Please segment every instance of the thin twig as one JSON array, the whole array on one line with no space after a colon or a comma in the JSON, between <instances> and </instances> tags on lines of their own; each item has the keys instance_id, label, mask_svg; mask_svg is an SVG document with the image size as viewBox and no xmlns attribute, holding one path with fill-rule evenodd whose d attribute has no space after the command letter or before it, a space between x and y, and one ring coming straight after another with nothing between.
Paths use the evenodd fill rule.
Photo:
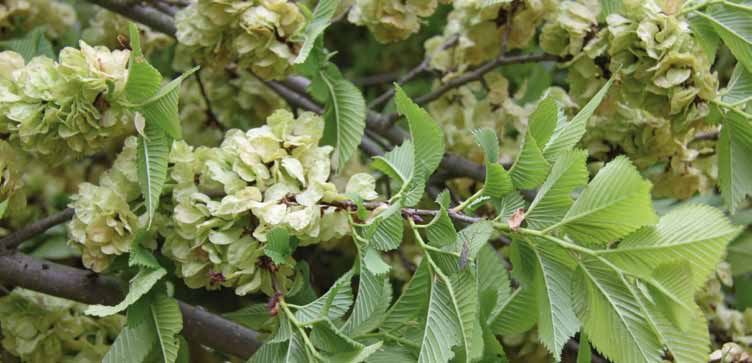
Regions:
<instances>
[{"instance_id":1,"label":"thin twig","mask_svg":"<svg viewBox=\"0 0 752 363\"><path fill-rule=\"evenodd\" d=\"M204 101L206 105L206 113L209 119L209 126L215 128L224 129L223 125L219 121L219 120L213 110L210 99L206 90L204 84L200 75L201 69L195 73L195 77L201 94ZM194 61L194 67L196 64Z\"/></svg>"},{"instance_id":2,"label":"thin twig","mask_svg":"<svg viewBox=\"0 0 752 363\"><path fill-rule=\"evenodd\" d=\"M74 209L68 208L60 212L44 218L8 235L0 240L0 255L6 252L14 249L23 242L41 234L45 232L49 229L55 226L69 221L74 216Z\"/></svg>"},{"instance_id":3,"label":"thin twig","mask_svg":"<svg viewBox=\"0 0 752 363\"><path fill-rule=\"evenodd\" d=\"M152 7L131 1L123 0L87 0L109 10L122 15L130 19L148 26L153 30L161 32L174 37L176 33L176 28L172 16L164 13Z\"/></svg>"},{"instance_id":4,"label":"thin twig","mask_svg":"<svg viewBox=\"0 0 752 363\"><path fill-rule=\"evenodd\" d=\"M399 79L401 72L395 71L391 72L362 77L357 79L354 79L353 82L356 86L367 87L389 83L393 82Z\"/></svg>"},{"instance_id":5,"label":"thin twig","mask_svg":"<svg viewBox=\"0 0 752 363\"><path fill-rule=\"evenodd\" d=\"M434 53L428 54L420 64L409 71L404 75L402 77L398 78L396 82L401 85L410 81L420 74L428 70L431 62L436 53L447 49L456 45L458 41L459 37L455 34ZM392 87L381 95L376 98L369 103L368 107L372 109L376 109L389 101L395 95L395 88Z\"/></svg>"},{"instance_id":6,"label":"thin twig","mask_svg":"<svg viewBox=\"0 0 752 363\"><path fill-rule=\"evenodd\" d=\"M419 105L424 105L436 100L449 91L453 89L458 88L468 83L479 80L487 73L499 66L504 65L539 62L546 61L559 61L560 57L549 54L536 54L532 55L501 56L483 64L471 71L466 72L455 78L454 77L431 92L415 99L415 102ZM391 123L395 120L399 118L399 114L393 113L385 117L387 123Z\"/></svg>"}]
</instances>

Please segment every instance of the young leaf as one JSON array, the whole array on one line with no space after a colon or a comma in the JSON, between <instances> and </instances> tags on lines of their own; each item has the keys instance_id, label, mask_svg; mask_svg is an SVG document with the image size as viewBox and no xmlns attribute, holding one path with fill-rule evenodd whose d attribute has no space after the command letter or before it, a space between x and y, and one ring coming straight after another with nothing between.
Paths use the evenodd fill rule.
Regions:
<instances>
[{"instance_id":1,"label":"young leaf","mask_svg":"<svg viewBox=\"0 0 752 363\"><path fill-rule=\"evenodd\" d=\"M728 1L726 1L721 4L711 7L704 13L698 11L697 15L703 17L709 21L736 59L746 67L748 71L752 72L752 24L748 21L752 15L752 9L747 5L738 4Z\"/></svg>"},{"instance_id":2,"label":"young leaf","mask_svg":"<svg viewBox=\"0 0 752 363\"><path fill-rule=\"evenodd\" d=\"M21 38L12 39L0 41L0 48L6 49L17 53L21 55L26 63L36 56L45 56L52 59L57 58L50 42L45 36L45 27L36 27Z\"/></svg>"},{"instance_id":3,"label":"young leaf","mask_svg":"<svg viewBox=\"0 0 752 363\"><path fill-rule=\"evenodd\" d=\"M479 309L481 321L484 325L496 307L501 306L508 300L511 295L511 287L508 273L497 251L488 244L484 244L479 253L476 262L477 266L479 305Z\"/></svg>"},{"instance_id":4,"label":"young leaf","mask_svg":"<svg viewBox=\"0 0 752 363\"><path fill-rule=\"evenodd\" d=\"M539 186L545 179L551 166L544 156L542 151L535 139L530 133L526 133L522 148L509 173L514 185L518 189L533 189Z\"/></svg>"},{"instance_id":5,"label":"young leaf","mask_svg":"<svg viewBox=\"0 0 752 363\"><path fill-rule=\"evenodd\" d=\"M296 311L295 316L301 323L307 323L320 318L336 319L342 317L349 309L353 302L351 283L351 279L354 271L350 270L338 279L326 293L317 299Z\"/></svg>"},{"instance_id":6,"label":"young leaf","mask_svg":"<svg viewBox=\"0 0 752 363\"><path fill-rule=\"evenodd\" d=\"M159 341L163 359L165 363L174 363L177 359L179 348L179 344L178 335L183 326L182 315L178 304L176 300L164 294L157 294L151 307L151 312Z\"/></svg>"},{"instance_id":7,"label":"young leaf","mask_svg":"<svg viewBox=\"0 0 752 363\"><path fill-rule=\"evenodd\" d=\"M663 349L660 341L638 301L640 297L635 292L623 275L597 259L587 257L581 261L575 274L574 297L574 306L583 325L583 329L596 349L614 363L649 363L660 362Z\"/></svg>"},{"instance_id":8,"label":"young leaf","mask_svg":"<svg viewBox=\"0 0 752 363\"><path fill-rule=\"evenodd\" d=\"M481 147L484 153L486 162L485 161L486 171L485 182L483 190L485 195L494 198L501 198L513 189L512 181L509 175L503 167L498 162L499 152L499 145L498 138L492 129L481 129L473 131L476 143Z\"/></svg>"},{"instance_id":9,"label":"young leaf","mask_svg":"<svg viewBox=\"0 0 752 363\"><path fill-rule=\"evenodd\" d=\"M398 248L402 240L404 229L404 222L401 213L401 206L398 201L382 212L372 221L370 226L366 230L366 238L370 241L369 245L379 251L388 251Z\"/></svg>"},{"instance_id":10,"label":"young leaf","mask_svg":"<svg viewBox=\"0 0 752 363\"><path fill-rule=\"evenodd\" d=\"M0 219L2 219L7 209L9 201L9 199L7 199L0 202Z\"/></svg>"},{"instance_id":11,"label":"young leaf","mask_svg":"<svg viewBox=\"0 0 752 363\"><path fill-rule=\"evenodd\" d=\"M404 143L394 148L382 156L375 156L370 166L375 169L380 171L389 176L390 178L401 182L404 188L410 181L414 175L415 167L415 152L413 144L409 141L405 141Z\"/></svg>"},{"instance_id":12,"label":"young leaf","mask_svg":"<svg viewBox=\"0 0 752 363\"><path fill-rule=\"evenodd\" d=\"M462 328L455 312L454 300L450 291L450 287L441 279L435 279L430 288L430 293L423 331L421 335L421 348L417 363L447 363L454 355L452 348L465 340L462 336Z\"/></svg>"},{"instance_id":13,"label":"young leaf","mask_svg":"<svg viewBox=\"0 0 752 363\"><path fill-rule=\"evenodd\" d=\"M358 294L355 301L352 313L344 325L341 330L348 335L353 336L366 333L378 327L384 317L392 297L392 289L387 274L378 275L368 269L364 257L361 266L359 277Z\"/></svg>"},{"instance_id":14,"label":"young leaf","mask_svg":"<svg viewBox=\"0 0 752 363\"><path fill-rule=\"evenodd\" d=\"M586 165L587 153L582 150L574 150L563 153L554 164L548 177L536 195L525 215L525 219L530 227L536 229L543 229L560 221L573 204L572 195L575 189L586 184L588 180L588 173Z\"/></svg>"},{"instance_id":15,"label":"young leaf","mask_svg":"<svg viewBox=\"0 0 752 363\"><path fill-rule=\"evenodd\" d=\"M566 343L579 329L579 322L573 309L573 304L571 296L573 268L575 263L566 251L555 246L547 245L545 241L536 241L528 239L524 241L517 241L520 254L520 263L527 266L526 270L534 271L534 284L538 309L538 330L539 338L556 360L561 361L561 353Z\"/></svg>"},{"instance_id":16,"label":"young leaf","mask_svg":"<svg viewBox=\"0 0 752 363\"><path fill-rule=\"evenodd\" d=\"M341 171L357 148L364 133L365 128L366 108L365 101L359 89L349 81L342 77L340 73L336 70L320 70L318 76L314 81L322 83L325 87L328 95L324 115L326 121L325 138L333 142L335 146L333 161L337 171Z\"/></svg>"},{"instance_id":17,"label":"young leaf","mask_svg":"<svg viewBox=\"0 0 752 363\"><path fill-rule=\"evenodd\" d=\"M161 266L152 253L142 246L142 242L148 237L148 233L143 230L139 230L135 233L128 262L129 267L141 267L151 269L159 269Z\"/></svg>"},{"instance_id":18,"label":"young leaf","mask_svg":"<svg viewBox=\"0 0 752 363\"><path fill-rule=\"evenodd\" d=\"M606 95L613 81L611 78L576 115L568 122L562 122L564 118L559 118L559 122L553 134L543 149L543 155L549 163L555 162L559 155L568 150L571 150L580 141L586 130L587 120L591 117Z\"/></svg>"},{"instance_id":19,"label":"young leaf","mask_svg":"<svg viewBox=\"0 0 752 363\"><path fill-rule=\"evenodd\" d=\"M729 109L725 116L718 144L718 171L719 185L724 201L729 209L733 214L746 197L752 195L752 120L746 119L744 115Z\"/></svg>"},{"instance_id":20,"label":"young leaf","mask_svg":"<svg viewBox=\"0 0 752 363\"><path fill-rule=\"evenodd\" d=\"M448 214L447 208L449 204L448 201L449 196L448 191L444 191L438 196L437 201L439 204L439 211L426 228L426 234L428 242L434 246L441 247L455 243L457 240L458 235L453 223Z\"/></svg>"},{"instance_id":21,"label":"young leaf","mask_svg":"<svg viewBox=\"0 0 752 363\"><path fill-rule=\"evenodd\" d=\"M122 330L103 359L102 363L145 363L147 358L152 351L157 341L156 329L150 319L148 323L140 324L134 327L126 326Z\"/></svg>"},{"instance_id":22,"label":"young leaf","mask_svg":"<svg viewBox=\"0 0 752 363\"><path fill-rule=\"evenodd\" d=\"M538 314L535 289L529 286L523 286L514 291L489 317L488 324L492 332L498 335L513 335L520 334L529 330L537 323Z\"/></svg>"},{"instance_id":23,"label":"young leaf","mask_svg":"<svg viewBox=\"0 0 752 363\"><path fill-rule=\"evenodd\" d=\"M145 135L138 136L137 155L137 169L139 180L139 184L146 205L148 220L146 229L149 229L156 213L160 200L160 196L167 178L167 170L168 158L172 142L162 129L151 123L147 123L144 130Z\"/></svg>"},{"instance_id":24,"label":"young leaf","mask_svg":"<svg viewBox=\"0 0 752 363\"><path fill-rule=\"evenodd\" d=\"M298 242L297 238L290 236L286 228L282 227L276 227L267 234L267 243L264 249L266 255L271 258L275 264L280 265L287 263L289 258L295 250L297 248Z\"/></svg>"},{"instance_id":25,"label":"young leaf","mask_svg":"<svg viewBox=\"0 0 752 363\"><path fill-rule=\"evenodd\" d=\"M673 261L685 261L691 265L693 286L695 290L703 285L708 276L719 262L726 246L740 231L740 227L736 227L730 224L721 211L708 206L696 205L688 205L673 210L661 218L657 225L643 228L625 238L616 249L598 251L600 256L619 268L647 279L658 266Z\"/></svg>"},{"instance_id":26,"label":"young leaf","mask_svg":"<svg viewBox=\"0 0 752 363\"><path fill-rule=\"evenodd\" d=\"M163 277L166 275L166 271L162 267L157 269L143 269L131 280L128 293L123 301L115 306L97 305L91 305L85 310L85 314L100 317L112 315L121 312L151 290L154 285Z\"/></svg>"},{"instance_id":27,"label":"young leaf","mask_svg":"<svg viewBox=\"0 0 752 363\"><path fill-rule=\"evenodd\" d=\"M129 23L129 32L131 49L131 55L129 61L129 67L128 76L125 87L125 94L127 99L133 103L140 103L156 94L159 90L160 85L162 81L162 77L158 70L149 64L145 58L141 50L139 30L134 23Z\"/></svg>"},{"instance_id":28,"label":"young leaf","mask_svg":"<svg viewBox=\"0 0 752 363\"><path fill-rule=\"evenodd\" d=\"M734 68L732 74L722 98L724 102L732 104L737 103L743 105L748 102L752 101L752 72L748 71L742 64L738 63Z\"/></svg>"},{"instance_id":29,"label":"young leaf","mask_svg":"<svg viewBox=\"0 0 752 363\"><path fill-rule=\"evenodd\" d=\"M562 220L546 229L551 230L561 227L570 237L581 243L602 244L617 240L645 225L657 223L657 216L653 210L650 192L652 186L650 182L643 179L637 170L626 157L620 156L610 162L602 169L598 173L574 203Z\"/></svg>"},{"instance_id":30,"label":"young leaf","mask_svg":"<svg viewBox=\"0 0 752 363\"><path fill-rule=\"evenodd\" d=\"M335 13L339 4L339 0L324 0L318 2L313 12L312 18L305 28L303 45L294 61L295 64L299 64L305 62L314 46L317 39L331 23L331 20Z\"/></svg>"},{"instance_id":31,"label":"young leaf","mask_svg":"<svg viewBox=\"0 0 752 363\"><path fill-rule=\"evenodd\" d=\"M395 84L395 102L398 112L407 119L414 148L415 156L414 160L422 163L416 166L422 170L422 174L429 177L436 169L440 163L445 151L444 136L439 126L425 110L417 105L409 98L398 84Z\"/></svg>"},{"instance_id":32,"label":"young leaf","mask_svg":"<svg viewBox=\"0 0 752 363\"><path fill-rule=\"evenodd\" d=\"M254 330L259 330L272 319L269 309L265 303L259 303L246 306L236 311L223 314L222 316L237 323Z\"/></svg>"},{"instance_id":33,"label":"young leaf","mask_svg":"<svg viewBox=\"0 0 752 363\"><path fill-rule=\"evenodd\" d=\"M428 304L428 299L430 292L431 277L429 272L428 263L422 262L418 267L412 277L409 281L403 293L388 311L381 328L388 331L394 331L406 326L413 326L418 323L419 317Z\"/></svg>"},{"instance_id":34,"label":"young leaf","mask_svg":"<svg viewBox=\"0 0 752 363\"><path fill-rule=\"evenodd\" d=\"M197 71L199 67L197 66L181 75L162 87L157 93L137 104L137 107L144 116L148 124L152 123L157 126L173 139L182 139L182 131L178 111L178 105L180 86L182 81Z\"/></svg>"},{"instance_id":35,"label":"young leaf","mask_svg":"<svg viewBox=\"0 0 752 363\"><path fill-rule=\"evenodd\" d=\"M581 333L580 335L578 352L577 359L577 363L592 363L592 352L589 341L585 333Z\"/></svg>"},{"instance_id":36,"label":"young leaf","mask_svg":"<svg viewBox=\"0 0 752 363\"><path fill-rule=\"evenodd\" d=\"M326 352L333 353L359 351L363 349L364 345L352 339L345 333L341 331L329 320L324 319L318 321L312 325L311 330L310 339L314 345L320 350Z\"/></svg>"}]
</instances>

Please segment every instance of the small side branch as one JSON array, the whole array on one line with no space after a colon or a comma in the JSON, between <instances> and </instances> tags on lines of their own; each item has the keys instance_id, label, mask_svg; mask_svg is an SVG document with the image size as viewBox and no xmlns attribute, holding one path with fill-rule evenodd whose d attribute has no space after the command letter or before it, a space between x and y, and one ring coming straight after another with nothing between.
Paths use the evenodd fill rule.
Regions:
<instances>
[{"instance_id":1,"label":"small side branch","mask_svg":"<svg viewBox=\"0 0 752 363\"><path fill-rule=\"evenodd\" d=\"M0 240L0 254L2 254L4 250L10 250L14 249L23 242L43 233L55 226L69 221L74 216L74 209L68 208L60 212L47 217L31 224L20 230L16 231L1 239Z\"/></svg>"}]
</instances>

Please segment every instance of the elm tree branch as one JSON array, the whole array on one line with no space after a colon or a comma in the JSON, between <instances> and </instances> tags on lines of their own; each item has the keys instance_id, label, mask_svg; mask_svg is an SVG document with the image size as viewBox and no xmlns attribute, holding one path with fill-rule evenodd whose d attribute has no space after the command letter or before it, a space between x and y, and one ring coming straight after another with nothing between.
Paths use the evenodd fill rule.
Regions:
<instances>
[{"instance_id":1,"label":"elm tree branch","mask_svg":"<svg viewBox=\"0 0 752 363\"><path fill-rule=\"evenodd\" d=\"M88 271L37 259L20 253L16 253L0 257L0 282L87 304L102 304L113 305L119 303L124 296L119 281L113 277L98 274ZM246 358L250 357L262 344L258 333L200 308L179 301L184 321L183 335L189 340L223 352Z\"/></svg>"}]
</instances>

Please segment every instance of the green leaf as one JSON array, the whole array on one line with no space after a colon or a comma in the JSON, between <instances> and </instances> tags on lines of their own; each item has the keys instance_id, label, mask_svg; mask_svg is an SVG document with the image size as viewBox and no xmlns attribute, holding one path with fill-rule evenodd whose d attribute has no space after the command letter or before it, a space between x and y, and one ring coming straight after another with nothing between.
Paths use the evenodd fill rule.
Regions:
<instances>
[{"instance_id":1,"label":"green leaf","mask_svg":"<svg viewBox=\"0 0 752 363\"><path fill-rule=\"evenodd\" d=\"M178 335L183 327L182 315L178 304L176 300L164 294L157 294L151 307L152 316L159 340L162 356L165 363L174 363L178 357L179 345Z\"/></svg>"},{"instance_id":2,"label":"green leaf","mask_svg":"<svg viewBox=\"0 0 752 363\"><path fill-rule=\"evenodd\" d=\"M381 322L391 301L392 295L391 285L387 274L377 274L369 269L367 260L368 252L362 259L359 277L358 294L355 301L352 313L341 330L351 336L355 336L366 333L376 328ZM388 271L389 266L384 264L382 259L381 263L385 265ZM376 251L369 248L369 251Z\"/></svg>"},{"instance_id":3,"label":"green leaf","mask_svg":"<svg viewBox=\"0 0 752 363\"><path fill-rule=\"evenodd\" d=\"M410 134L413 142L415 155L414 160L421 162L417 166L426 177L431 175L439 165L444 154L445 148L443 132L439 126L425 110L414 103L405 93L399 85L395 83L395 102L397 110L401 115L405 116L408 122L410 130Z\"/></svg>"},{"instance_id":4,"label":"green leaf","mask_svg":"<svg viewBox=\"0 0 752 363\"><path fill-rule=\"evenodd\" d=\"M381 348L366 359L366 363L385 363L408 362L415 362L417 358L411 350L400 345L391 345L385 344L380 347Z\"/></svg>"},{"instance_id":5,"label":"green leaf","mask_svg":"<svg viewBox=\"0 0 752 363\"><path fill-rule=\"evenodd\" d=\"M535 289L528 286L523 286L514 291L504 303L498 306L489 319L488 324L492 332L499 335L516 335L527 331L533 328L537 321L538 315Z\"/></svg>"},{"instance_id":6,"label":"green leaf","mask_svg":"<svg viewBox=\"0 0 752 363\"><path fill-rule=\"evenodd\" d=\"M752 100L752 72L748 71L741 63L737 63L733 71L730 79L725 90L721 93L723 94L722 101L727 103L744 105Z\"/></svg>"},{"instance_id":7,"label":"green leaf","mask_svg":"<svg viewBox=\"0 0 752 363\"><path fill-rule=\"evenodd\" d=\"M145 117L147 126L152 123L157 126L173 139L182 139L182 133L178 111L178 105L180 88L181 82L200 68L198 66L186 72L162 87L157 93L144 100L136 105L137 107Z\"/></svg>"},{"instance_id":8,"label":"green leaf","mask_svg":"<svg viewBox=\"0 0 752 363\"><path fill-rule=\"evenodd\" d=\"M573 304L571 296L572 288L572 276L575 263L571 256L564 250L553 245L548 244L544 241L527 239L523 242L517 240L521 263L527 266L522 269L534 271L533 278L538 309L538 334L541 341L557 361L561 361L561 352L566 343L579 329L579 322L573 309Z\"/></svg>"},{"instance_id":9,"label":"green leaf","mask_svg":"<svg viewBox=\"0 0 752 363\"><path fill-rule=\"evenodd\" d=\"M85 310L85 314L100 317L113 315L122 311L135 302L151 290L152 288L160 279L166 275L166 270L162 268L157 269L143 269L130 281L130 285L128 293L123 301L115 306L97 305L91 305Z\"/></svg>"},{"instance_id":10,"label":"green leaf","mask_svg":"<svg viewBox=\"0 0 752 363\"><path fill-rule=\"evenodd\" d=\"M458 345L462 348L466 348L470 336L464 319L466 310L470 310L474 296L458 295L454 289L453 284L441 278L436 278L431 284L429 300L425 318L425 323L421 336L421 349L418 359L418 363L445 363L454 357L453 347Z\"/></svg>"},{"instance_id":11,"label":"green leaf","mask_svg":"<svg viewBox=\"0 0 752 363\"><path fill-rule=\"evenodd\" d=\"M124 327L101 362L105 363L145 363L147 358L153 349L157 340L157 333L153 324L149 319L149 323L141 324L134 327Z\"/></svg>"},{"instance_id":12,"label":"green leaf","mask_svg":"<svg viewBox=\"0 0 752 363\"><path fill-rule=\"evenodd\" d=\"M405 141L402 145L395 147L390 151L381 156L375 156L370 166L375 169L380 171L387 175L394 180L400 181L404 187L412 178L414 174L415 164L415 153L413 144L409 141Z\"/></svg>"},{"instance_id":13,"label":"green leaf","mask_svg":"<svg viewBox=\"0 0 752 363\"><path fill-rule=\"evenodd\" d=\"M607 93L613 81L612 79L607 82L579 112L570 122L563 122L563 117L559 117L559 122L553 134L550 139L543 148L543 155L549 163L553 163L562 153L572 149L580 140L586 131L587 121L595 111Z\"/></svg>"},{"instance_id":14,"label":"green leaf","mask_svg":"<svg viewBox=\"0 0 752 363\"><path fill-rule=\"evenodd\" d=\"M626 157L619 156L605 166L590 183L574 203L562 220L546 229L550 230L561 227L570 237L579 242L589 244L605 244L619 239L643 226L656 223L658 218L653 210L650 192L652 186L650 182L643 179L637 170Z\"/></svg>"},{"instance_id":15,"label":"green leaf","mask_svg":"<svg viewBox=\"0 0 752 363\"><path fill-rule=\"evenodd\" d=\"M513 189L512 181L509 175L503 167L498 162L499 155L500 151L498 138L493 130L489 129L473 130L475 141L483 150L485 157L485 162L486 172L483 194L494 198L501 198Z\"/></svg>"},{"instance_id":16,"label":"green leaf","mask_svg":"<svg viewBox=\"0 0 752 363\"><path fill-rule=\"evenodd\" d=\"M267 243L264 249L266 255L271 258L274 263L278 265L282 265L288 262L288 259L293 253L297 247L298 243L297 238L290 236L286 228L280 227L276 227L267 233Z\"/></svg>"},{"instance_id":17,"label":"green leaf","mask_svg":"<svg viewBox=\"0 0 752 363\"><path fill-rule=\"evenodd\" d=\"M592 352L589 341L585 333L581 333L580 335L578 352L577 359L577 363L592 363Z\"/></svg>"},{"instance_id":18,"label":"green leaf","mask_svg":"<svg viewBox=\"0 0 752 363\"><path fill-rule=\"evenodd\" d=\"M605 20L607 16L613 13L621 13L623 6L623 0L600 0L601 8L601 12L598 18L599 22ZM588 358L588 363L591 361Z\"/></svg>"},{"instance_id":19,"label":"green leaf","mask_svg":"<svg viewBox=\"0 0 752 363\"><path fill-rule=\"evenodd\" d=\"M284 355L284 359L275 361L275 362L292 363L309 363L310 361L307 357L306 349L303 339L298 333L293 334L289 342L288 342L286 351ZM270 361L263 361L266 362L272 362Z\"/></svg>"},{"instance_id":20,"label":"green leaf","mask_svg":"<svg viewBox=\"0 0 752 363\"><path fill-rule=\"evenodd\" d=\"M697 15L703 17L709 21L729 49L740 63L744 64L748 71L752 72L752 24L749 20L752 15L752 9L749 5L736 4L728 1L711 7L705 13L697 13Z\"/></svg>"},{"instance_id":21,"label":"green leaf","mask_svg":"<svg viewBox=\"0 0 752 363\"><path fill-rule=\"evenodd\" d=\"M437 200L440 208L436 215L426 227L426 234L429 244L439 247L447 246L456 242L458 235L456 230L447 210L449 194L448 191L444 191L439 195Z\"/></svg>"},{"instance_id":22,"label":"green leaf","mask_svg":"<svg viewBox=\"0 0 752 363\"><path fill-rule=\"evenodd\" d=\"M141 267L151 269L156 269L161 268L161 266L153 254L142 246L143 241L148 237L148 233L142 229L140 229L135 233L128 262L129 267Z\"/></svg>"},{"instance_id":23,"label":"green leaf","mask_svg":"<svg viewBox=\"0 0 752 363\"><path fill-rule=\"evenodd\" d=\"M676 208L661 218L656 226L645 227L626 237L616 249L597 251L600 256L619 268L647 279L658 266L673 261L687 261L692 267L692 285L695 290L703 285L706 279L720 261L728 242L739 233L741 228L731 225L722 212L709 206L699 205L689 205Z\"/></svg>"},{"instance_id":24,"label":"green leaf","mask_svg":"<svg viewBox=\"0 0 752 363\"><path fill-rule=\"evenodd\" d=\"M752 122L736 111L729 109L725 116L718 144L718 181L722 196L729 210L734 213L740 204L744 201L746 197L752 195Z\"/></svg>"},{"instance_id":25,"label":"green leaf","mask_svg":"<svg viewBox=\"0 0 752 363\"><path fill-rule=\"evenodd\" d=\"M492 198L491 202L495 209L497 213L496 220L507 221L519 208L523 208L526 206L526 202L523 198L519 192L511 192L506 195L500 199Z\"/></svg>"},{"instance_id":26,"label":"green leaf","mask_svg":"<svg viewBox=\"0 0 752 363\"><path fill-rule=\"evenodd\" d=\"M167 170L168 158L172 142L163 130L151 123L147 123L144 129L145 135L138 136L137 168L139 184L147 209L148 222L146 228L149 229L157 210L160 200L160 196L167 178Z\"/></svg>"},{"instance_id":27,"label":"green leaf","mask_svg":"<svg viewBox=\"0 0 752 363\"><path fill-rule=\"evenodd\" d=\"M395 203L383 211L371 222L371 226L367 227L366 237L369 241L369 245L379 251L387 251L397 249L402 241L404 230L404 222L401 213L401 204Z\"/></svg>"},{"instance_id":28,"label":"green leaf","mask_svg":"<svg viewBox=\"0 0 752 363\"><path fill-rule=\"evenodd\" d=\"M158 92L162 81L162 77L158 70L149 64L141 51L139 30L134 23L129 23L129 32L131 49L132 49L129 61L128 77L125 87L125 94L127 99L133 103L140 103L153 96Z\"/></svg>"},{"instance_id":29,"label":"green leaf","mask_svg":"<svg viewBox=\"0 0 752 363\"><path fill-rule=\"evenodd\" d=\"M498 253L489 244L485 244L480 250L476 261L478 272L478 287L480 318L484 325L496 307L501 306L508 300L511 295L511 291L509 275Z\"/></svg>"},{"instance_id":30,"label":"green leaf","mask_svg":"<svg viewBox=\"0 0 752 363\"><path fill-rule=\"evenodd\" d=\"M339 4L339 0L323 0L318 2L313 12L312 18L305 28L303 45L294 61L295 64L299 64L305 62L314 46L317 39L331 23L331 20L335 13Z\"/></svg>"},{"instance_id":31,"label":"green leaf","mask_svg":"<svg viewBox=\"0 0 752 363\"><path fill-rule=\"evenodd\" d=\"M481 220L470 225L461 230L458 235L455 244L455 252L461 253L462 251L466 249L467 257L469 261L473 261L482 247L486 245L493 232L493 226L492 222L485 220Z\"/></svg>"},{"instance_id":32,"label":"green leaf","mask_svg":"<svg viewBox=\"0 0 752 363\"><path fill-rule=\"evenodd\" d=\"M289 344L288 342L276 343L269 343L267 342L260 347L248 361L248 363L256 363L279 362L285 362L286 351Z\"/></svg>"},{"instance_id":33,"label":"green leaf","mask_svg":"<svg viewBox=\"0 0 752 363\"><path fill-rule=\"evenodd\" d=\"M223 314L222 316L239 324L254 330L261 330L261 328L272 320L272 317L269 309L265 303L254 304L249 305L233 312Z\"/></svg>"},{"instance_id":34,"label":"green leaf","mask_svg":"<svg viewBox=\"0 0 752 363\"><path fill-rule=\"evenodd\" d=\"M676 363L707 363L710 352L710 338L708 330L708 326L703 313L699 308L695 306L687 322L689 326L685 331L679 330L667 319L654 309L647 309L648 315L652 321L663 343L671 353ZM644 297L639 297L645 307L651 303Z\"/></svg>"},{"instance_id":35,"label":"green leaf","mask_svg":"<svg viewBox=\"0 0 752 363\"><path fill-rule=\"evenodd\" d=\"M191 363L190 355L189 344L185 338L183 336L179 336L179 348L178 355L176 361L176 363Z\"/></svg>"},{"instance_id":36,"label":"green leaf","mask_svg":"<svg viewBox=\"0 0 752 363\"><path fill-rule=\"evenodd\" d=\"M538 144L531 134L527 133L520 152L517 157L509 173L514 185L518 189L534 189L543 183L551 166L544 156Z\"/></svg>"},{"instance_id":37,"label":"green leaf","mask_svg":"<svg viewBox=\"0 0 752 363\"><path fill-rule=\"evenodd\" d=\"M543 229L561 221L573 203L572 196L574 190L586 184L589 176L586 164L587 152L583 150L574 150L563 153L554 164L548 177L534 199L525 215L525 219L530 227L538 230Z\"/></svg>"},{"instance_id":38,"label":"green leaf","mask_svg":"<svg viewBox=\"0 0 752 363\"><path fill-rule=\"evenodd\" d=\"M335 354L326 358L329 363L358 363L363 362L370 357L380 349L383 343L380 340L379 342L366 346L360 350Z\"/></svg>"},{"instance_id":39,"label":"green leaf","mask_svg":"<svg viewBox=\"0 0 752 363\"><path fill-rule=\"evenodd\" d=\"M327 139L334 141L335 149L332 158L337 171L341 171L357 149L365 131L366 106L365 101L359 89L349 81L342 77L338 71L332 71L320 70L318 79L313 82L320 81L325 87L328 93L324 116L326 123L325 134Z\"/></svg>"},{"instance_id":40,"label":"green leaf","mask_svg":"<svg viewBox=\"0 0 752 363\"><path fill-rule=\"evenodd\" d=\"M319 350L332 353L343 352L358 351L362 349L364 345L352 339L345 333L341 331L329 320L323 319L312 324L310 338L312 342Z\"/></svg>"},{"instance_id":41,"label":"green leaf","mask_svg":"<svg viewBox=\"0 0 752 363\"><path fill-rule=\"evenodd\" d=\"M586 257L581 261L575 274L574 305L585 332L596 349L614 363L653 363L661 361L662 345L638 300L639 296L632 289L623 275L597 259Z\"/></svg>"},{"instance_id":42,"label":"green leaf","mask_svg":"<svg viewBox=\"0 0 752 363\"><path fill-rule=\"evenodd\" d=\"M697 15L693 13L688 17L688 21L695 40L699 43L709 60L711 64L714 62L718 48L721 41L720 37L716 32L713 26L713 23L705 17Z\"/></svg>"},{"instance_id":43,"label":"green leaf","mask_svg":"<svg viewBox=\"0 0 752 363\"><path fill-rule=\"evenodd\" d=\"M52 59L57 58L50 42L45 36L45 27L36 27L21 38L18 38L0 41L0 48L16 52L21 55L26 63L36 56L45 56Z\"/></svg>"},{"instance_id":44,"label":"green leaf","mask_svg":"<svg viewBox=\"0 0 752 363\"><path fill-rule=\"evenodd\" d=\"M4 216L8 206L9 200L10 199L7 199L0 202L0 218L1 220Z\"/></svg>"},{"instance_id":45,"label":"green leaf","mask_svg":"<svg viewBox=\"0 0 752 363\"><path fill-rule=\"evenodd\" d=\"M406 326L417 326L419 320L419 316L425 309L428 304L428 298L430 291L431 278L427 262L423 262L418 267L402 293L398 299L388 311L382 325L383 330L394 331Z\"/></svg>"},{"instance_id":46,"label":"green leaf","mask_svg":"<svg viewBox=\"0 0 752 363\"><path fill-rule=\"evenodd\" d=\"M334 320L343 316L349 309L353 302L351 283L351 279L354 271L350 270L338 279L326 293L317 299L297 310L295 314L296 319L302 323L307 323L320 318L327 318Z\"/></svg>"},{"instance_id":47,"label":"green leaf","mask_svg":"<svg viewBox=\"0 0 752 363\"><path fill-rule=\"evenodd\" d=\"M727 254L726 259L731 266L733 274L736 276L746 274L752 272L752 252L752 232L743 232L741 236L732 242L727 249Z\"/></svg>"}]
</instances>

